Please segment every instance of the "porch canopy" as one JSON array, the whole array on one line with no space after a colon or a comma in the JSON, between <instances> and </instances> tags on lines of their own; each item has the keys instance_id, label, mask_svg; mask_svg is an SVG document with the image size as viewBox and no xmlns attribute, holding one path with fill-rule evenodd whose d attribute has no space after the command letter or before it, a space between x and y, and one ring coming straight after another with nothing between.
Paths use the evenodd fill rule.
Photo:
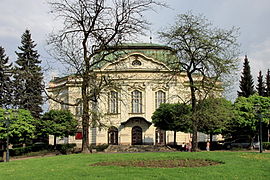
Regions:
<instances>
[{"instance_id":1,"label":"porch canopy","mask_svg":"<svg viewBox=\"0 0 270 180\"><path fill-rule=\"evenodd\" d=\"M152 123L152 122L146 120L145 118L141 117L132 117L127 120L128 121L121 122L121 125L125 126L126 124L131 123L136 123L134 122L141 123L143 122L150 126Z\"/></svg>"}]
</instances>

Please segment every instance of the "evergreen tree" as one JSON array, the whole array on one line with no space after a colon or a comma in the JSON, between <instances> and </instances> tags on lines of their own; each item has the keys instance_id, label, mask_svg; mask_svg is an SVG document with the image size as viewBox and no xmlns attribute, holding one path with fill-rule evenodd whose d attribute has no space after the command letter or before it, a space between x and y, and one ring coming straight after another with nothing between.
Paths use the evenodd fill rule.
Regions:
<instances>
[{"instance_id":1,"label":"evergreen tree","mask_svg":"<svg viewBox=\"0 0 270 180\"><path fill-rule=\"evenodd\" d=\"M265 85L264 85L262 72L260 70L258 78L258 83L256 88L259 95L260 96L264 96L265 92Z\"/></svg>"},{"instance_id":2,"label":"evergreen tree","mask_svg":"<svg viewBox=\"0 0 270 180\"><path fill-rule=\"evenodd\" d=\"M16 90L14 94L17 108L26 109L30 111L34 118L39 118L40 114L42 111L41 105L43 104L43 100L42 95L43 87L42 83L43 79L43 74L41 71L39 56L38 51L33 49L37 46L31 38L30 30L26 30L21 39L21 43L22 45L17 48L21 51L16 53L18 58L16 62L17 66L15 67L14 84Z\"/></svg>"},{"instance_id":3,"label":"evergreen tree","mask_svg":"<svg viewBox=\"0 0 270 180\"><path fill-rule=\"evenodd\" d=\"M266 82L265 95L266 97L270 97L270 70L268 69L266 76Z\"/></svg>"},{"instance_id":4,"label":"evergreen tree","mask_svg":"<svg viewBox=\"0 0 270 180\"><path fill-rule=\"evenodd\" d=\"M249 97L249 96L254 94L255 92L253 82L254 84L250 69L249 62L247 56L245 56L243 70L240 82L240 91L238 91L238 96Z\"/></svg>"},{"instance_id":5,"label":"evergreen tree","mask_svg":"<svg viewBox=\"0 0 270 180\"><path fill-rule=\"evenodd\" d=\"M7 63L9 59L10 58L6 57L4 48L0 46L0 108L2 108L7 109L12 103L12 85L11 81L12 71L11 67L12 65Z\"/></svg>"}]
</instances>

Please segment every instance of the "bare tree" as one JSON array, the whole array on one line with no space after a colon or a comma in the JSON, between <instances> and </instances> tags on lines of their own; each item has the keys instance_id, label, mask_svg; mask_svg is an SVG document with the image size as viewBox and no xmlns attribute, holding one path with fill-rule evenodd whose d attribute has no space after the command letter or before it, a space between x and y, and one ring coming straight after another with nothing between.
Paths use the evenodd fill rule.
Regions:
<instances>
[{"instance_id":1,"label":"bare tree","mask_svg":"<svg viewBox=\"0 0 270 180\"><path fill-rule=\"evenodd\" d=\"M89 152L89 128L91 124L94 125L96 116L98 98L103 87L107 86L109 84L108 79L104 76L97 75L97 69L107 62L111 54L117 51L117 47L123 42L126 42L135 38L146 29L149 24L142 14L146 11L151 10L155 6L165 5L154 0L51 0L50 3L52 9L52 13L64 23L60 31L51 35L49 39L49 43L51 46L51 54L60 61L70 65L74 71L74 73L80 80L83 109L82 122L83 131L82 152Z\"/></svg>"},{"instance_id":2,"label":"bare tree","mask_svg":"<svg viewBox=\"0 0 270 180\"><path fill-rule=\"evenodd\" d=\"M207 21L202 15L198 16L194 15L191 13L177 15L177 22L164 32L160 32L160 37L166 41L170 47L174 48L178 59L171 59L169 63L172 68L179 72L185 72L189 80L190 98L193 114L196 110L197 99L203 100L213 94L217 93L221 89L220 82L225 79L229 81L228 77L236 70L239 50L237 41L238 33L238 29L234 28L228 30L212 27L212 24ZM192 151L196 151L197 147L197 138L198 120L194 117L193 122Z\"/></svg>"}]
</instances>

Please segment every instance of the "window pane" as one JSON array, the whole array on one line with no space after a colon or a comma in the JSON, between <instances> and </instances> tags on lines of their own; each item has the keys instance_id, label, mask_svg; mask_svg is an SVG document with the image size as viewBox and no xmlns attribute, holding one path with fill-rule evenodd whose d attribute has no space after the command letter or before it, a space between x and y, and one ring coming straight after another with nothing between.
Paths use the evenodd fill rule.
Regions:
<instances>
[{"instance_id":1,"label":"window pane","mask_svg":"<svg viewBox=\"0 0 270 180\"><path fill-rule=\"evenodd\" d=\"M142 113L142 93L139 91L136 90L132 92L132 113Z\"/></svg>"},{"instance_id":2,"label":"window pane","mask_svg":"<svg viewBox=\"0 0 270 180\"><path fill-rule=\"evenodd\" d=\"M75 111L76 109L76 116L82 116L83 112L83 109L81 99L77 99L76 102L77 103L79 103L78 106L77 105Z\"/></svg>"},{"instance_id":3,"label":"window pane","mask_svg":"<svg viewBox=\"0 0 270 180\"><path fill-rule=\"evenodd\" d=\"M114 91L111 91L109 94L109 100L108 104L109 102L108 108L109 106L109 113L117 114L118 112L118 93Z\"/></svg>"},{"instance_id":4,"label":"window pane","mask_svg":"<svg viewBox=\"0 0 270 180\"><path fill-rule=\"evenodd\" d=\"M161 104L166 102L166 96L165 92L161 91L159 91L155 93L155 104L156 110L160 105Z\"/></svg>"}]
</instances>

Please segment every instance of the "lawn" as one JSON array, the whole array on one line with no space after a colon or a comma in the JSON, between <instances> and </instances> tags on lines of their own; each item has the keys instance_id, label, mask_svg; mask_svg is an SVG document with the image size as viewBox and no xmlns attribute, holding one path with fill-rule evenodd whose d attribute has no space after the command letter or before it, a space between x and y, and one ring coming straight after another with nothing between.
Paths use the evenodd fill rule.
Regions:
<instances>
[{"instance_id":1,"label":"lawn","mask_svg":"<svg viewBox=\"0 0 270 180\"><path fill-rule=\"evenodd\" d=\"M88 154L60 155L60 156L38 158L12 161L8 163L0 163L0 179L82 179L115 179L119 180L124 179L148 179L146 180L155 179L203 179L201 180L218 179L270 179L270 153L265 153L261 154L252 152L200 152L196 153L182 152L169 152L165 153L136 153ZM223 164L212 166L185 168L157 168L127 167L105 166L90 166L90 164L107 161L119 161L142 160L162 160L165 159L205 159L223 162Z\"/></svg>"}]
</instances>

